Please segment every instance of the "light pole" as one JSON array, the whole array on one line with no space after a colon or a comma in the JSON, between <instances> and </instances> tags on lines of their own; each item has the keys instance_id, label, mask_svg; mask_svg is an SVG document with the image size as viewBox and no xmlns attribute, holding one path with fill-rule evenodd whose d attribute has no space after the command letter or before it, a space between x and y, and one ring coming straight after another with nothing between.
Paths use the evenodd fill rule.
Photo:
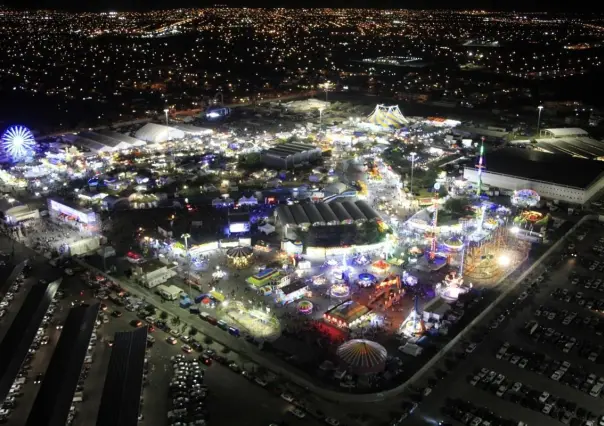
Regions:
<instances>
[{"instance_id":1,"label":"light pole","mask_svg":"<svg viewBox=\"0 0 604 426\"><path fill-rule=\"evenodd\" d=\"M410 153L411 157L411 163L412 161L411 169L411 177L410 186L411 202L411 204L414 198L413 191L413 184L414 168L414 164L417 153L416 152L412 152Z\"/></svg>"},{"instance_id":2,"label":"light pole","mask_svg":"<svg viewBox=\"0 0 604 426\"><path fill-rule=\"evenodd\" d=\"M321 128L322 124L322 114L324 109L323 108L319 108L320 120L319 124Z\"/></svg>"},{"instance_id":3,"label":"light pole","mask_svg":"<svg viewBox=\"0 0 604 426\"><path fill-rule=\"evenodd\" d=\"M537 136L539 136L540 130L540 119L542 111L544 107L541 105L539 106L538 107L538 114L537 131Z\"/></svg>"},{"instance_id":4,"label":"light pole","mask_svg":"<svg viewBox=\"0 0 604 426\"><path fill-rule=\"evenodd\" d=\"M168 116L169 108L168 110L167 108L163 110L165 114L166 125L169 125Z\"/></svg>"},{"instance_id":5,"label":"light pole","mask_svg":"<svg viewBox=\"0 0 604 426\"><path fill-rule=\"evenodd\" d=\"M185 241L186 259L185 280L187 283L189 287L189 296L192 297L192 290L189 277L188 275L190 262L189 251L188 240L191 236L190 234L186 233L181 236L182 239L183 237Z\"/></svg>"},{"instance_id":6,"label":"light pole","mask_svg":"<svg viewBox=\"0 0 604 426\"><path fill-rule=\"evenodd\" d=\"M327 81L321 85L323 88L325 92L325 100L327 103L328 99L328 91L332 83L329 81Z\"/></svg>"}]
</instances>

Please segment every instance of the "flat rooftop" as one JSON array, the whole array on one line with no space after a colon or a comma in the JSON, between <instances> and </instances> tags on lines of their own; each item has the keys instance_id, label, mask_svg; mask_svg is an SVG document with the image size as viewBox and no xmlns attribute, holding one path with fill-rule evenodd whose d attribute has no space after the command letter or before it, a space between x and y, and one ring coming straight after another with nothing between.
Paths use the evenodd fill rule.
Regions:
<instances>
[{"instance_id":1,"label":"flat rooftop","mask_svg":"<svg viewBox=\"0 0 604 426\"><path fill-rule=\"evenodd\" d=\"M604 162L577 158L565 155L551 154L526 149L514 148L504 148L487 154L485 158L486 172L503 174L529 180L541 181L583 189L589 187L598 177L604 173Z\"/></svg>"},{"instance_id":2,"label":"flat rooftop","mask_svg":"<svg viewBox=\"0 0 604 426\"><path fill-rule=\"evenodd\" d=\"M147 328L143 327L133 331L123 332L116 332L104 386L96 426L137 426L140 404L140 400L143 382L143 376L147 343ZM87 424L92 424L92 420Z\"/></svg>"},{"instance_id":3,"label":"flat rooftop","mask_svg":"<svg viewBox=\"0 0 604 426\"><path fill-rule=\"evenodd\" d=\"M44 378L26 423L27 426L61 426L66 424L88 347L100 307L100 302L92 305L82 305L71 309L66 320L58 342L51 359Z\"/></svg>"},{"instance_id":4,"label":"flat rooftop","mask_svg":"<svg viewBox=\"0 0 604 426\"><path fill-rule=\"evenodd\" d=\"M554 138L541 138L537 139L537 143L532 143L528 140L516 141L513 142L514 145L522 145L533 148L538 151L542 151L548 153L564 155L586 159L598 159L604 157L604 143L589 137L558 137Z\"/></svg>"}]
</instances>

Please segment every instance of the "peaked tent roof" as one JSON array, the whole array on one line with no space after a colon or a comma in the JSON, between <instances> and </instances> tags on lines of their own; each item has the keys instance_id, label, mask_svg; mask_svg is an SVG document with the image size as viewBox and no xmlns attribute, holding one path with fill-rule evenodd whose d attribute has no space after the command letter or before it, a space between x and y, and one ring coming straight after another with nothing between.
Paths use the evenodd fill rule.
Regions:
<instances>
[{"instance_id":1,"label":"peaked tent roof","mask_svg":"<svg viewBox=\"0 0 604 426\"><path fill-rule=\"evenodd\" d=\"M408 124L409 122L404 116L397 105L388 106L380 104L378 104L372 113L368 116L367 121L371 124L381 127L388 128L401 128Z\"/></svg>"}]
</instances>

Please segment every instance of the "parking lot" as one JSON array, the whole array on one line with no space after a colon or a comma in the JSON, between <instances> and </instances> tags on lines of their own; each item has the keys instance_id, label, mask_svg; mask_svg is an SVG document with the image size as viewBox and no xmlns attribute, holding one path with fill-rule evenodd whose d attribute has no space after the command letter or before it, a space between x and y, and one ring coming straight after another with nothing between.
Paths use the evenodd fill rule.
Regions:
<instances>
[{"instance_id":1,"label":"parking lot","mask_svg":"<svg viewBox=\"0 0 604 426\"><path fill-rule=\"evenodd\" d=\"M424 424L428 421L449 421L453 424L484 425L540 425L569 424L575 426L599 425L603 418L602 389L604 385L604 323L600 326L604 295L604 268L594 264L601 256L595 247L604 244L604 225L587 221L558 253L553 254L505 300L495 310L490 316L433 371L433 377L425 378L424 385L430 387L429 395L415 397L422 402L414 414L415 424ZM455 388L455 396L451 395L451 388Z\"/></svg>"}]
</instances>

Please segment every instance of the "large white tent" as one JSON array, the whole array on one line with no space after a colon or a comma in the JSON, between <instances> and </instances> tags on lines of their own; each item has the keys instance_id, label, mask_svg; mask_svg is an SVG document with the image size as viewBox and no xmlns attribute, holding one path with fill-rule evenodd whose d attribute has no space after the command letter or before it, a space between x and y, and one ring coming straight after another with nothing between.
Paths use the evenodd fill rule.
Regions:
<instances>
[{"instance_id":1,"label":"large white tent","mask_svg":"<svg viewBox=\"0 0 604 426\"><path fill-rule=\"evenodd\" d=\"M160 143L176 139L181 139L185 137L185 132L176 128L154 123L147 123L135 133L135 137L150 143Z\"/></svg>"},{"instance_id":2,"label":"large white tent","mask_svg":"<svg viewBox=\"0 0 604 426\"><path fill-rule=\"evenodd\" d=\"M74 135L66 135L65 138L69 140L75 145L83 147L95 153L102 152L112 152L130 149L137 146L145 145L145 142L116 132L106 131L97 132L87 131Z\"/></svg>"}]
</instances>

